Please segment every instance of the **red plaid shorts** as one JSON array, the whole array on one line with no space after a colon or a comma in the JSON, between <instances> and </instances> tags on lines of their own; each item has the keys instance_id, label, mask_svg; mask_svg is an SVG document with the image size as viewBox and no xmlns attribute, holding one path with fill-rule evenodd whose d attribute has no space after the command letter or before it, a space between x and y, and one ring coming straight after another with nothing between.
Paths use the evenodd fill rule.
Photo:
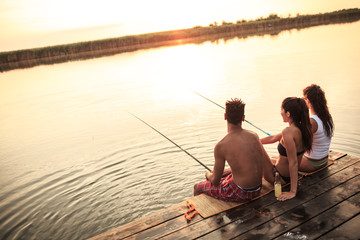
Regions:
<instances>
[{"instance_id":1,"label":"red plaid shorts","mask_svg":"<svg viewBox=\"0 0 360 240\"><path fill-rule=\"evenodd\" d=\"M198 184L198 190L200 193L204 193L215 198L226 201L237 201L250 200L258 196L259 196L262 186L262 184L256 187L249 189L243 188L234 183L233 180L232 173L220 179L220 184L216 185L212 184L211 182L207 180L203 181Z\"/></svg>"}]
</instances>

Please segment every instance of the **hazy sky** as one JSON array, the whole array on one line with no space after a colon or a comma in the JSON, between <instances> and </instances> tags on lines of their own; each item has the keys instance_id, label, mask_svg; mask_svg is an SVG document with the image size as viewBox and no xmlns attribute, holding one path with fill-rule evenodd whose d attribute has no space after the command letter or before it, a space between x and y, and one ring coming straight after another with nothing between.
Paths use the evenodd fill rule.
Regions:
<instances>
[{"instance_id":1,"label":"hazy sky","mask_svg":"<svg viewBox=\"0 0 360 240\"><path fill-rule=\"evenodd\" d=\"M35 0L0 0L0 27L1 31L0 46L0 51L4 51L66 43L91 40L133 34L192 27L198 25L206 26L215 21L220 23L224 20L230 22L243 19L253 19L275 13L284 16L300 14L307 14L333 11L348 8L360 8L360 0L251 0L247 1L237 0L224 0L220 1L206 0L184 0L180 1L158 0L133 0L129 1L117 0Z\"/></svg>"}]
</instances>

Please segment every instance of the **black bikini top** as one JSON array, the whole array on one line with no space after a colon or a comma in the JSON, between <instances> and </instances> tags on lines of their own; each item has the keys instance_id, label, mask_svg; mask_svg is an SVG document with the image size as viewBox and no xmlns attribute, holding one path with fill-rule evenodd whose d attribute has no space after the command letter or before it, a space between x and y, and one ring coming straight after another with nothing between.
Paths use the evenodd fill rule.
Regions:
<instances>
[{"instance_id":1,"label":"black bikini top","mask_svg":"<svg viewBox=\"0 0 360 240\"><path fill-rule=\"evenodd\" d=\"M279 142L278 147L278 151L281 156L283 156L287 157L287 152L285 147ZM297 155L298 156L304 153L306 151L300 151L302 152L298 152Z\"/></svg>"}]
</instances>

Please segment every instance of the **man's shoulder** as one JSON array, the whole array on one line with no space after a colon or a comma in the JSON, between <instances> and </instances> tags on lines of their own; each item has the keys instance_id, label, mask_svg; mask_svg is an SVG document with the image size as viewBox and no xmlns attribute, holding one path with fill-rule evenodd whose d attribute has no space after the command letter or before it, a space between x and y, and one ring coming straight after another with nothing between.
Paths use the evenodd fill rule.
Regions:
<instances>
[{"instance_id":1,"label":"man's shoulder","mask_svg":"<svg viewBox=\"0 0 360 240\"><path fill-rule=\"evenodd\" d=\"M227 134L218 144L222 144L226 145L229 142L239 141L242 142L244 141L249 142L256 141L260 141L258 134L250 130L244 129L243 130L239 132L235 132Z\"/></svg>"},{"instance_id":2,"label":"man's shoulder","mask_svg":"<svg viewBox=\"0 0 360 240\"><path fill-rule=\"evenodd\" d=\"M259 138L258 134L250 130L244 129L243 134L247 136L248 137L252 137L258 139Z\"/></svg>"},{"instance_id":3,"label":"man's shoulder","mask_svg":"<svg viewBox=\"0 0 360 240\"><path fill-rule=\"evenodd\" d=\"M227 140L228 136L228 134L226 135L218 142L217 143L215 146L215 149L218 149L225 145L227 144L225 143L229 140Z\"/></svg>"}]
</instances>

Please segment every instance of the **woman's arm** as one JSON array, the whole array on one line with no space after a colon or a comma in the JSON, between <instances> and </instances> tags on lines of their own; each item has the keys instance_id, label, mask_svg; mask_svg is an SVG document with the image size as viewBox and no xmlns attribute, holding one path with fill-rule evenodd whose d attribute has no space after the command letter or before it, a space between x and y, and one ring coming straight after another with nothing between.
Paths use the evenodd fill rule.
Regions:
<instances>
[{"instance_id":1,"label":"woman's arm","mask_svg":"<svg viewBox=\"0 0 360 240\"><path fill-rule=\"evenodd\" d=\"M278 133L280 134L273 135L260 139L260 140L262 144L270 144L275 142L280 141L281 137L282 137L282 133Z\"/></svg>"},{"instance_id":2,"label":"woman's arm","mask_svg":"<svg viewBox=\"0 0 360 240\"><path fill-rule=\"evenodd\" d=\"M310 121L312 129L312 133L315 133L317 131L318 127L318 125L316 121L312 118L310 118Z\"/></svg>"},{"instance_id":3,"label":"woman's arm","mask_svg":"<svg viewBox=\"0 0 360 240\"><path fill-rule=\"evenodd\" d=\"M298 177L298 166L297 157L296 144L292 133L290 129L288 128L287 128L283 130L283 134L284 144L287 151L287 156L289 164L290 182L291 183L290 192L283 192L278 198L278 200L284 201L285 200L290 199L296 196L297 191Z\"/></svg>"}]
</instances>

